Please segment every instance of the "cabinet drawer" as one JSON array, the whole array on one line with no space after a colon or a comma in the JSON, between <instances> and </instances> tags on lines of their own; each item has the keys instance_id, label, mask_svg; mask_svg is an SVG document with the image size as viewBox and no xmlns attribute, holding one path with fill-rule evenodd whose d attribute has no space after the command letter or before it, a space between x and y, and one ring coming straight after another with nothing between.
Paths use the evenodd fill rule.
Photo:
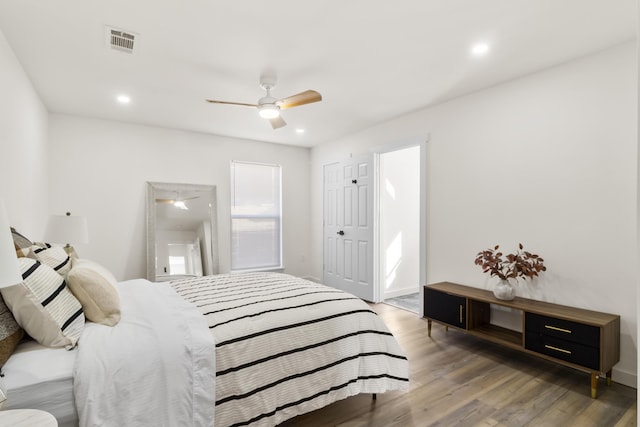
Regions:
<instances>
[{"instance_id":1,"label":"cabinet drawer","mask_svg":"<svg viewBox=\"0 0 640 427\"><path fill-rule=\"evenodd\" d=\"M595 370L600 370L600 365L599 348L582 345L577 343L556 338L544 334L527 331L525 335L525 348L529 350L544 354L559 359Z\"/></svg>"},{"instance_id":2,"label":"cabinet drawer","mask_svg":"<svg viewBox=\"0 0 640 427\"><path fill-rule=\"evenodd\" d=\"M538 333L584 345L599 348L600 344L600 328L593 326L542 315L531 313L526 313L525 318L525 328L527 332L531 332Z\"/></svg>"},{"instance_id":3,"label":"cabinet drawer","mask_svg":"<svg viewBox=\"0 0 640 427\"><path fill-rule=\"evenodd\" d=\"M466 319L466 298L430 289L427 287L424 294L424 316L436 320L461 328L466 329L467 324Z\"/></svg>"}]
</instances>

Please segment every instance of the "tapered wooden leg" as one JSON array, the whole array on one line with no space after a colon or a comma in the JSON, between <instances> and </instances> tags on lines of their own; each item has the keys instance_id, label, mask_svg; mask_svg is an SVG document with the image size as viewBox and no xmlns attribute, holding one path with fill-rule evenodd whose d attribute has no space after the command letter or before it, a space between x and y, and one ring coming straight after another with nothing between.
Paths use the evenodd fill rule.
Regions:
<instances>
[{"instance_id":1,"label":"tapered wooden leg","mask_svg":"<svg viewBox=\"0 0 640 427\"><path fill-rule=\"evenodd\" d=\"M448 330L448 326L445 326L445 331L448 332L449 328Z\"/></svg>"},{"instance_id":2,"label":"tapered wooden leg","mask_svg":"<svg viewBox=\"0 0 640 427\"><path fill-rule=\"evenodd\" d=\"M612 379L612 370L610 370L606 373L607 385L609 386L611 385Z\"/></svg>"},{"instance_id":3,"label":"tapered wooden leg","mask_svg":"<svg viewBox=\"0 0 640 427\"><path fill-rule=\"evenodd\" d=\"M591 374L591 396L593 399L597 398L598 377L597 373L593 372Z\"/></svg>"},{"instance_id":4,"label":"tapered wooden leg","mask_svg":"<svg viewBox=\"0 0 640 427\"><path fill-rule=\"evenodd\" d=\"M432 337L431 336L432 320L429 319L427 323L428 325L428 337Z\"/></svg>"},{"instance_id":5,"label":"tapered wooden leg","mask_svg":"<svg viewBox=\"0 0 640 427\"><path fill-rule=\"evenodd\" d=\"M375 394L372 394L372 399L373 401L377 400L377 394L373 393Z\"/></svg>"}]
</instances>

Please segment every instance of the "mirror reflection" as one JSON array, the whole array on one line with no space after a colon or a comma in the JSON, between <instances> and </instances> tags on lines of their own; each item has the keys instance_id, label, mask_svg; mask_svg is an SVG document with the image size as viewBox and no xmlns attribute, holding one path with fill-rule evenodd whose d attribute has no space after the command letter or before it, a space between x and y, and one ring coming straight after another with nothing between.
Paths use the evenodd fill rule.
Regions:
<instances>
[{"instance_id":1,"label":"mirror reflection","mask_svg":"<svg viewBox=\"0 0 640 427\"><path fill-rule=\"evenodd\" d=\"M215 274L218 272L217 258L216 219L216 195L215 186L186 184L147 182L147 250L148 254L147 273L149 281L161 281L176 280L181 278Z\"/></svg>"}]
</instances>

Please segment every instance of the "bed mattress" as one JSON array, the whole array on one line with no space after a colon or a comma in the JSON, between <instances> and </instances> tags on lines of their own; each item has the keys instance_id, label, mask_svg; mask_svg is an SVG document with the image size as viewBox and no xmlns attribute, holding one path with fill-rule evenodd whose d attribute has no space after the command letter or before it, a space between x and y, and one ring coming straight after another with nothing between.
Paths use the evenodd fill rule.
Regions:
<instances>
[{"instance_id":1,"label":"bed mattress","mask_svg":"<svg viewBox=\"0 0 640 427\"><path fill-rule=\"evenodd\" d=\"M4 376L2 380L6 389L7 397L3 409L39 409L51 413L57 419L59 427L69 427L78 425L73 390L73 370L77 354L77 348L69 351L62 348L49 348L41 345L34 341L28 341L20 344L2 369Z\"/></svg>"}]
</instances>

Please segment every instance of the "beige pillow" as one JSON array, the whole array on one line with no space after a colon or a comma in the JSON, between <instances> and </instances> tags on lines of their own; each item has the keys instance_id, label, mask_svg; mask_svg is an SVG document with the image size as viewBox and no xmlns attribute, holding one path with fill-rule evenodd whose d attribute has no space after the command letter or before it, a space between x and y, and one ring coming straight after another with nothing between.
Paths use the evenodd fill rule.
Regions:
<instances>
[{"instance_id":1,"label":"beige pillow","mask_svg":"<svg viewBox=\"0 0 640 427\"><path fill-rule=\"evenodd\" d=\"M30 336L43 345L51 347L65 347L69 350L75 346L82 332L85 320L81 304L67 288L64 278L57 273L50 267L30 258L18 258L23 282L17 285L0 289L4 301L13 314L17 322Z\"/></svg>"},{"instance_id":2,"label":"beige pillow","mask_svg":"<svg viewBox=\"0 0 640 427\"><path fill-rule=\"evenodd\" d=\"M91 321L109 326L114 326L120 321L120 300L116 285L117 281L114 277L107 269L96 263L88 260L80 259L72 259L72 267L66 278L69 288L82 305L86 318Z\"/></svg>"}]
</instances>

